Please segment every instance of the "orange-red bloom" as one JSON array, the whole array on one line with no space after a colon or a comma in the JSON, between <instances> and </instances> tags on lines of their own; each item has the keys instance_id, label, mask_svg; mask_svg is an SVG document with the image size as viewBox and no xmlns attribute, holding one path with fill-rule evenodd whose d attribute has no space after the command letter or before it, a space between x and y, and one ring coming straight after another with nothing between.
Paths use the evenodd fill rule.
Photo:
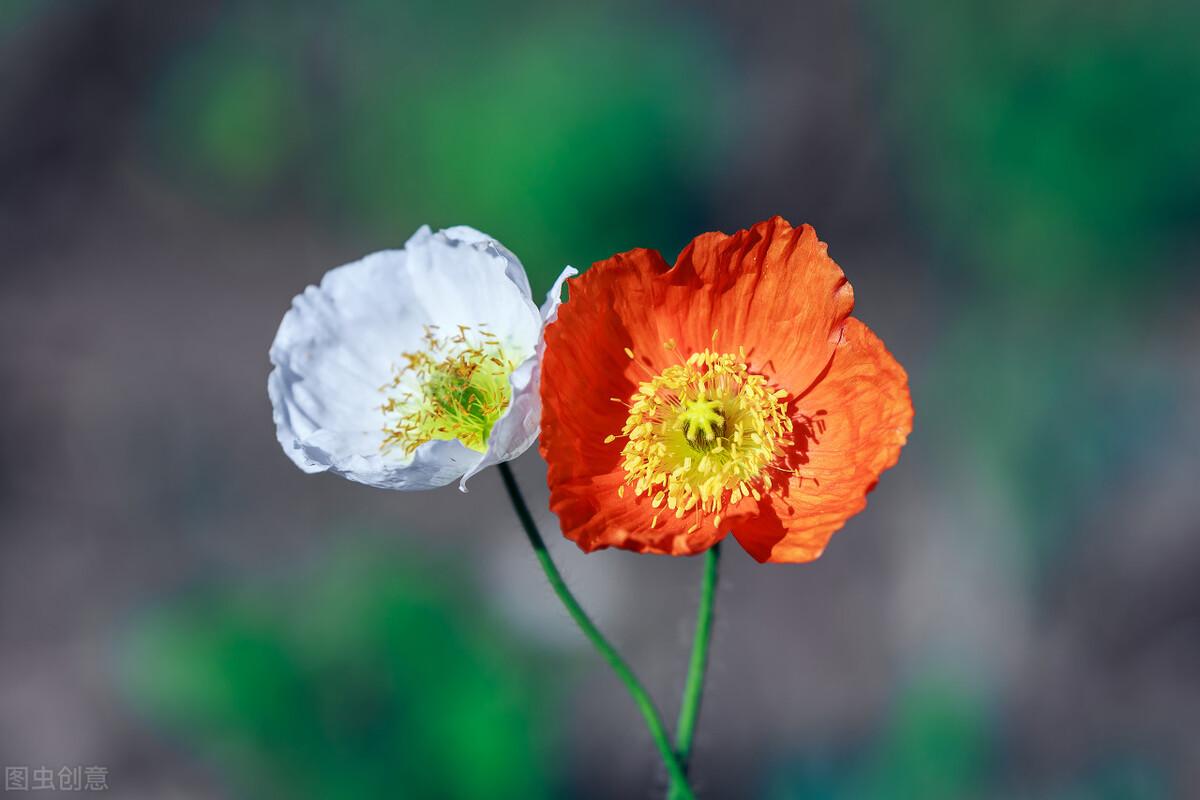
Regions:
<instances>
[{"instance_id":1,"label":"orange-red bloom","mask_svg":"<svg viewBox=\"0 0 1200 800\"><path fill-rule=\"evenodd\" d=\"M861 509L882 472L896 463L911 427L913 413L905 371L866 325L852 317L853 290L809 225L794 228L779 216L730 236L714 232L697 237L670 268L657 251L638 249L614 256L568 282L570 298L547 329L541 389L543 404L541 451L549 466L550 503L566 536L587 551L613 546L643 552L688 556L706 550L730 532L758 561L801 562L818 558L832 534Z\"/></svg>"}]
</instances>

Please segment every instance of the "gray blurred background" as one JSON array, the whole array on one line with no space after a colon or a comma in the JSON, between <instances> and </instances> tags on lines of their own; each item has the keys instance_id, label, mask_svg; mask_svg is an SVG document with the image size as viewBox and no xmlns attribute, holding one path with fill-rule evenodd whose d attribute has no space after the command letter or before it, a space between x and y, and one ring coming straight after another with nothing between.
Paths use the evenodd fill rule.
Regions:
<instances>
[{"instance_id":1,"label":"gray blurred background","mask_svg":"<svg viewBox=\"0 0 1200 800\"><path fill-rule=\"evenodd\" d=\"M560 270L643 245L672 257L695 233L739 229L774 214L814 225L856 288L857 314L882 336L910 373L917 421L900 463L815 564L762 567L734 546L725 552L709 684L693 766L701 798L1183 798L1200 796L1200 357L1200 226L1200 29L1195 3L1098 4L1064 0L963 3L630 2L583 10L548 2L136 2L132 0L3 0L0 22L0 762L7 767L105 766L110 795L125 798L635 798L660 796L666 780L634 707L552 598L492 471L476 477L471 492L387 493L296 470L275 443L266 394L267 348L291 297L332 267L404 241L418 225L470 224L496 236L522 257L540 294ZM585 557L556 533L539 456L528 452L515 469L571 585L636 666L669 718L679 706L701 563L607 551Z\"/></svg>"}]
</instances>

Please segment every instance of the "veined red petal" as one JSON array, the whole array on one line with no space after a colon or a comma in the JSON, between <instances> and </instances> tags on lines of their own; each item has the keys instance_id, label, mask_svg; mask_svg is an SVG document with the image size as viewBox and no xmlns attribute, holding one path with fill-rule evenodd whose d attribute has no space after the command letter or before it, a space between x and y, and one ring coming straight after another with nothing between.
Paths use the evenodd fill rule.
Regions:
<instances>
[{"instance_id":1,"label":"veined red petal","mask_svg":"<svg viewBox=\"0 0 1200 800\"><path fill-rule=\"evenodd\" d=\"M793 467L795 471L780 489L765 496L758 515L734 518L732 525L735 537L751 555L759 561L802 562L819 558L833 533L867 505L866 495L875 487L881 473L895 464L912 428L913 410L905 371L875 334L862 322L851 317L827 373L796 403L797 411L808 418L809 437Z\"/></svg>"}]
</instances>

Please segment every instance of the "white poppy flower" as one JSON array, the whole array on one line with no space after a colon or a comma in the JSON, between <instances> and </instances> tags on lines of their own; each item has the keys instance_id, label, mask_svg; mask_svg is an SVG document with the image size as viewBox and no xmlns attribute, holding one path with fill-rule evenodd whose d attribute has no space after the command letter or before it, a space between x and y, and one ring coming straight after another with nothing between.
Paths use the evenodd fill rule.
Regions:
<instances>
[{"instance_id":1,"label":"white poppy flower","mask_svg":"<svg viewBox=\"0 0 1200 800\"><path fill-rule=\"evenodd\" d=\"M328 471L379 488L410 490L433 488L460 479L464 492L467 479L485 467L517 457L532 444L539 432L541 406L538 388L543 325L556 315L563 281L576 270L565 268L540 311L532 300L528 280L518 259L498 242L466 225L434 233L425 225L399 250L382 251L326 273L319 287L311 286L293 300L271 347L268 387L278 439L288 457L307 473Z\"/></svg>"}]
</instances>

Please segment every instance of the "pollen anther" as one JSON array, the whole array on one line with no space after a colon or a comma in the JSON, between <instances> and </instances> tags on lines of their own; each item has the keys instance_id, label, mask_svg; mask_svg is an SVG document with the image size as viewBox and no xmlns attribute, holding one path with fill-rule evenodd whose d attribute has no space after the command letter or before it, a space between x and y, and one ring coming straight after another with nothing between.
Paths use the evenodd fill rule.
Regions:
<instances>
[{"instance_id":1,"label":"pollen anther","mask_svg":"<svg viewBox=\"0 0 1200 800\"><path fill-rule=\"evenodd\" d=\"M767 470L776 464L791 445L792 424L787 411L787 392L771 386L763 376L750 371L741 349L737 355L705 350L641 383L629 400L629 414L619 437L626 440L622 450L625 483L617 490L622 495L625 485L633 486L635 495L651 495L651 507L673 509L676 519L694 510L699 517L710 517L714 529L720 526L723 510L748 496L759 500L772 483Z\"/></svg>"},{"instance_id":2,"label":"pollen anther","mask_svg":"<svg viewBox=\"0 0 1200 800\"><path fill-rule=\"evenodd\" d=\"M400 449L405 456L411 456L420 445L432 440L458 440L473 450L485 453L491 429L509 405L512 392L509 377L518 364L505 350L495 335L484 329L458 324L456 335L441 337L435 325L426 327L421 351L403 353L403 366L395 368L392 380L380 388L387 398L381 407L384 417L382 452Z\"/></svg>"}]
</instances>

